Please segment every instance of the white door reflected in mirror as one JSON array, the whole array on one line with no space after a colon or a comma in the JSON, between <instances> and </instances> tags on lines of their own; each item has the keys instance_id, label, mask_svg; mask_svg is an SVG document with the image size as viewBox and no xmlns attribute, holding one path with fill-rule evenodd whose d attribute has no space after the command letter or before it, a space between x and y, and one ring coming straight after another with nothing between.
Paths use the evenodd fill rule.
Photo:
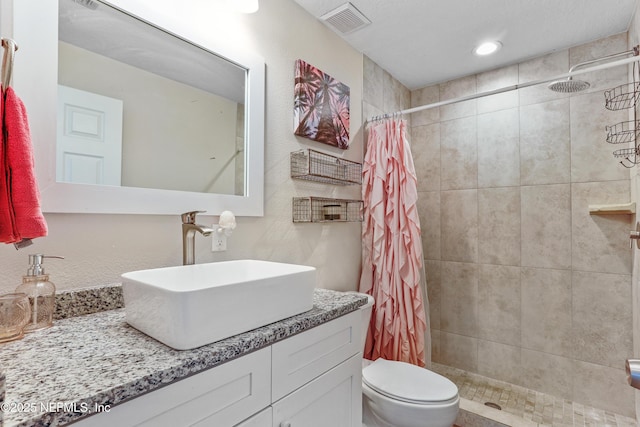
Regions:
<instances>
[{"instance_id":1,"label":"white door reflected in mirror","mask_svg":"<svg viewBox=\"0 0 640 427\"><path fill-rule=\"evenodd\" d=\"M64 86L58 85L58 134L56 146L56 181L61 182L120 186L121 182L122 144L122 123L123 101Z\"/></svg>"}]
</instances>

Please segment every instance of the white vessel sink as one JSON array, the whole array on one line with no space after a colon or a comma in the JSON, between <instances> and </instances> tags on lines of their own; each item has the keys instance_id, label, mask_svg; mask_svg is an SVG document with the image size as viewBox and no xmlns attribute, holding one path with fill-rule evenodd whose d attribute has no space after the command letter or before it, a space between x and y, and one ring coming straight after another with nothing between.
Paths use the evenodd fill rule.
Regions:
<instances>
[{"instance_id":1,"label":"white vessel sink","mask_svg":"<svg viewBox=\"0 0 640 427\"><path fill-rule=\"evenodd\" d=\"M290 317L309 310L313 307L313 295L316 274L315 267L256 260L238 260L134 271L122 275L126 320L130 325L170 347L180 350L192 349Z\"/></svg>"}]
</instances>

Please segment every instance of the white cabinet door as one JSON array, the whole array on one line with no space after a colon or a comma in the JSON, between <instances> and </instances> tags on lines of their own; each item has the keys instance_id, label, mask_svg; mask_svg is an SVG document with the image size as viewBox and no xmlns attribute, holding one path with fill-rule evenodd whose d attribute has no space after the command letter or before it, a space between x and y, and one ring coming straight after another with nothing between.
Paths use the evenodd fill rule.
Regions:
<instances>
[{"instance_id":1,"label":"white cabinet door","mask_svg":"<svg viewBox=\"0 0 640 427\"><path fill-rule=\"evenodd\" d=\"M361 386L361 356L357 354L284 398L273 404L273 427L362 427Z\"/></svg>"}]
</instances>

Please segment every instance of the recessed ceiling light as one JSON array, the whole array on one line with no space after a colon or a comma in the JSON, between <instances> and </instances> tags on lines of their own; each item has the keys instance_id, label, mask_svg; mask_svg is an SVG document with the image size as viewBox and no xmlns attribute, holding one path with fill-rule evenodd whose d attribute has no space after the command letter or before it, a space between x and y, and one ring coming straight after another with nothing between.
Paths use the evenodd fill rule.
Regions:
<instances>
[{"instance_id":1,"label":"recessed ceiling light","mask_svg":"<svg viewBox=\"0 0 640 427\"><path fill-rule=\"evenodd\" d=\"M495 52L501 48L502 44L498 41L488 41L490 42L485 42L481 44L474 49L474 53L477 55L482 56L491 54Z\"/></svg>"}]
</instances>

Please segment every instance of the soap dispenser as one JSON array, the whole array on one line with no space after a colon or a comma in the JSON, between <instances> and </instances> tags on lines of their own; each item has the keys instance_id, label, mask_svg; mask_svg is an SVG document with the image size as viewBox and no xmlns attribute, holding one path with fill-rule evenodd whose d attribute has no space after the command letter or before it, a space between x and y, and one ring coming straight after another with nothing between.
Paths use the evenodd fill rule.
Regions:
<instances>
[{"instance_id":1,"label":"soap dispenser","mask_svg":"<svg viewBox=\"0 0 640 427\"><path fill-rule=\"evenodd\" d=\"M43 266L42 266L44 258L53 258L64 259L63 257L57 256L46 256L42 254L30 254L27 275L23 276L23 283L16 288L16 292L25 293L28 297L31 310L31 318L24 328L24 332L30 332L49 327L53 325L53 314L55 307L55 285L49 281L49 275L45 273Z\"/></svg>"}]
</instances>

